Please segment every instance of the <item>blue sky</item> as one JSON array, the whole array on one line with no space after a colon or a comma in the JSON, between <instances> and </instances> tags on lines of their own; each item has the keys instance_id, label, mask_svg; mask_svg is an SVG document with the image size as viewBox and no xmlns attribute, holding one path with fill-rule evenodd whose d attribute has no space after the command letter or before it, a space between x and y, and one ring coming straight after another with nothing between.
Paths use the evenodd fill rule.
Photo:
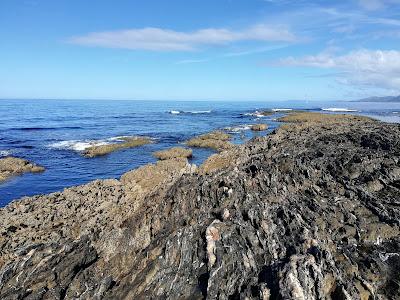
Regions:
<instances>
[{"instance_id":1,"label":"blue sky","mask_svg":"<svg viewBox=\"0 0 400 300\"><path fill-rule=\"evenodd\" d=\"M123 99L220 100L286 100L290 99L337 100L353 99L374 95L400 95L400 0L297 1L281 0L166 0L127 1L35 0L0 0L0 98Z\"/></svg>"}]
</instances>

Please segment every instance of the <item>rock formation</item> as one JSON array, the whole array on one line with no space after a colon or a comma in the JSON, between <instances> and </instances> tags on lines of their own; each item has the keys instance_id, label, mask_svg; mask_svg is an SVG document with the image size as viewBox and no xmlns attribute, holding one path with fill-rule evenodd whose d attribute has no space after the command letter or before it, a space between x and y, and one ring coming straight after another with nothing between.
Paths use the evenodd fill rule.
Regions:
<instances>
[{"instance_id":1,"label":"rock formation","mask_svg":"<svg viewBox=\"0 0 400 300\"><path fill-rule=\"evenodd\" d=\"M185 148L181 147L172 147L172 148L164 150L154 152L153 155L157 158L161 160L166 160L176 158L191 158L193 153L194 152L190 149Z\"/></svg>"},{"instance_id":2,"label":"rock formation","mask_svg":"<svg viewBox=\"0 0 400 300\"><path fill-rule=\"evenodd\" d=\"M263 131L267 129L268 128L267 124L256 124L251 126L251 130L256 131Z\"/></svg>"},{"instance_id":3,"label":"rock formation","mask_svg":"<svg viewBox=\"0 0 400 300\"><path fill-rule=\"evenodd\" d=\"M356 117L319 119L309 123L303 115L301 123L287 124L270 135L254 139L246 144L212 156L199 168L188 164L185 159L166 160L128 172L119 180L102 180L48 195L26 198L11 203L0 211L0 299L287 299L399 299L400 257L400 126Z\"/></svg>"},{"instance_id":4,"label":"rock formation","mask_svg":"<svg viewBox=\"0 0 400 300\"><path fill-rule=\"evenodd\" d=\"M119 142L112 143L103 145L95 145L90 147L86 149L81 153L86 157L91 158L106 155L113 152L123 149L133 148L152 143L151 139L147 137L121 137Z\"/></svg>"},{"instance_id":5,"label":"rock formation","mask_svg":"<svg viewBox=\"0 0 400 300\"><path fill-rule=\"evenodd\" d=\"M207 133L193 138L187 141L186 140L186 145L190 146L191 147L210 148L218 151L222 151L230 149L234 146L233 145L230 141L232 138L230 134L220 131L212 131L214 132Z\"/></svg>"},{"instance_id":6,"label":"rock formation","mask_svg":"<svg viewBox=\"0 0 400 300\"><path fill-rule=\"evenodd\" d=\"M42 172L45 170L43 167L35 165L35 164L28 161L20 158L10 157L6 157L4 158L0 158L0 182L3 181L7 180L8 178L30 172L33 173L37 173Z\"/></svg>"}]
</instances>

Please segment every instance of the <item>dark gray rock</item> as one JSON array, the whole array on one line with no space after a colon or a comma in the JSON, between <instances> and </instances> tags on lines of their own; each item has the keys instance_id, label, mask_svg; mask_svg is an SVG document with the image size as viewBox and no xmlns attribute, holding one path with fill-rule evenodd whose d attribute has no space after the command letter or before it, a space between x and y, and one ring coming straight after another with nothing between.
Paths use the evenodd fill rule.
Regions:
<instances>
[{"instance_id":1,"label":"dark gray rock","mask_svg":"<svg viewBox=\"0 0 400 300\"><path fill-rule=\"evenodd\" d=\"M46 196L29 198L14 202L0 211L0 217L4 221L0 228L0 299L7 299L226 299L399 299L400 257L400 126L364 120L347 122L341 119L339 123L286 125L266 138L258 138L245 145L214 156L198 169L179 161L179 165L167 163L128 173L122 180L99 181ZM149 187L147 178L154 179L154 185Z\"/></svg>"}]
</instances>

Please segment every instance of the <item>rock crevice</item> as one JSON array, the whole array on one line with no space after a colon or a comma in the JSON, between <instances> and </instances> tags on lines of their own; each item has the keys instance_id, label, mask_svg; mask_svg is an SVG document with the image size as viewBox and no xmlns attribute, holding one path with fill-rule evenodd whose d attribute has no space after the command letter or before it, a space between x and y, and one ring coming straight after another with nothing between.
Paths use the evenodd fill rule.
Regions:
<instances>
[{"instance_id":1,"label":"rock crevice","mask_svg":"<svg viewBox=\"0 0 400 300\"><path fill-rule=\"evenodd\" d=\"M214 155L199 168L189 165L186 159L165 160L127 173L119 180L102 180L49 195L26 198L12 203L0 210L2 222L0 229L0 299L75 299L365 299L399 299L400 253L399 221L400 217L400 129L398 125L384 124L359 117L339 118L330 117L324 122L318 115L310 122L302 115L292 118L295 124L286 124L269 136L256 138L248 143Z\"/></svg>"}]
</instances>

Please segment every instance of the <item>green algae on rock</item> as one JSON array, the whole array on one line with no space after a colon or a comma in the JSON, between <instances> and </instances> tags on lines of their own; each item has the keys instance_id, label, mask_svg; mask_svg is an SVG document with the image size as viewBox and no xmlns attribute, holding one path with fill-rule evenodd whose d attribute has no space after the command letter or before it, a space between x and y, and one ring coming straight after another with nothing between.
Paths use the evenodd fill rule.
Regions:
<instances>
[{"instance_id":1,"label":"green algae on rock","mask_svg":"<svg viewBox=\"0 0 400 300\"><path fill-rule=\"evenodd\" d=\"M121 137L119 142L103 145L98 145L92 146L84 150L82 153L85 157L91 158L106 155L113 152L123 149L133 148L152 143L153 142L150 138L146 137Z\"/></svg>"},{"instance_id":2,"label":"green algae on rock","mask_svg":"<svg viewBox=\"0 0 400 300\"><path fill-rule=\"evenodd\" d=\"M4 158L0 158L0 182L8 179L11 177L19 175L30 172L33 173L37 173L45 171L45 168L37 165L26 160L20 158L12 157L6 157Z\"/></svg>"}]
</instances>

